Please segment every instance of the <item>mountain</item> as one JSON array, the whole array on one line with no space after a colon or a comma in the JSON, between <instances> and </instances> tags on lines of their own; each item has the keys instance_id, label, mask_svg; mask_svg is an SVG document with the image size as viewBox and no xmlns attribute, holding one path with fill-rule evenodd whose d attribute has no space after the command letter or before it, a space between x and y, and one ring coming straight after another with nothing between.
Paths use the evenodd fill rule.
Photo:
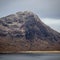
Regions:
<instances>
[{"instance_id":1,"label":"mountain","mask_svg":"<svg viewBox=\"0 0 60 60\"><path fill-rule=\"evenodd\" d=\"M52 29L41 21L37 15L32 12L26 11L22 12L18 12L14 14L9 15L5 17L0 18L0 52L12 52L27 51L60 51L60 33L59 33L56 31Z\"/></svg>"}]
</instances>

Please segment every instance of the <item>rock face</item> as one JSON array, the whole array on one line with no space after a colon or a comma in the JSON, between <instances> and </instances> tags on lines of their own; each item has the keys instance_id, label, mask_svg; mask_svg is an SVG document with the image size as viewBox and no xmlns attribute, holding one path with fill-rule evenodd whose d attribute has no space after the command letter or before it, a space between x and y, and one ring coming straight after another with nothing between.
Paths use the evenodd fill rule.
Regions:
<instances>
[{"instance_id":1,"label":"rock face","mask_svg":"<svg viewBox=\"0 0 60 60\"><path fill-rule=\"evenodd\" d=\"M51 50L49 51L54 50L52 51L56 50L60 50L60 33L57 32L52 29L48 26L43 23L38 17L38 16L31 12L24 11L26 12L17 12L16 14L12 14L2 18L0 18L0 52L12 52L27 51L45 51L49 50L47 51Z\"/></svg>"}]
</instances>

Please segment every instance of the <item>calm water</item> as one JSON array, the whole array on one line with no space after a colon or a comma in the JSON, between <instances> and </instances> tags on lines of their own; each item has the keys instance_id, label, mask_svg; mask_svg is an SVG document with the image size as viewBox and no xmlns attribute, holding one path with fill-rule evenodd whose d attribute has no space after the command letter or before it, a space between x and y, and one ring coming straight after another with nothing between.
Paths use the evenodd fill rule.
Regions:
<instances>
[{"instance_id":1,"label":"calm water","mask_svg":"<svg viewBox=\"0 0 60 60\"><path fill-rule=\"evenodd\" d=\"M60 54L0 54L0 60L60 60Z\"/></svg>"}]
</instances>

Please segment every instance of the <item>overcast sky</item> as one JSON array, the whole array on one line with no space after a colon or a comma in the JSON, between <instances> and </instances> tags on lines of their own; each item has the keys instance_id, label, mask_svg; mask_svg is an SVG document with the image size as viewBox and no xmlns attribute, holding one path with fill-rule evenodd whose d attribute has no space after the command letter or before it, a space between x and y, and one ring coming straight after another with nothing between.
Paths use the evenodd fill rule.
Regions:
<instances>
[{"instance_id":1,"label":"overcast sky","mask_svg":"<svg viewBox=\"0 0 60 60\"><path fill-rule=\"evenodd\" d=\"M60 18L60 0L0 0L0 17L8 14L15 13L17 11L31 10L32 11L38 14L42 17L56 18Z\"/></svg>"},{"instance_id":2,"label":"overcast sky","mask_svg":"<svg viewBox=\"0 0 60 60\"><path fill-rule=\"evenodd\" d=\"M44 22L48 25L52 27L53 26L54 29L60 32L60 27L59 29L60 25L59 23L60 21L60 0L0 0L0 17L1 17L11 14L15 13L19 11L27 11L25 10L31 11L37 14L40 18L44 18L43 21ZM51 22L53 22L53 23L51 26ZM56 20L57 22L58 23L55 22ZM47 21L46 19L47 17ZM53 21L50 21L51 20ZM54 26L55 26L55 27L54 28Z\"/></svg>"}]
</instances>

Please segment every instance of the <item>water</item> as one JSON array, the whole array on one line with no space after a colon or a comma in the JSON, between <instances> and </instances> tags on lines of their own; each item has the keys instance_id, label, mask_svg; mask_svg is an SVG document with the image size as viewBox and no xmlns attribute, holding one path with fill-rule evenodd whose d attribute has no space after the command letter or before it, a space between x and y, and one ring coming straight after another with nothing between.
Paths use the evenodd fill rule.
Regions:
<instances>
[{"instance_id":1,"label":"water","mask_svg":"<svg viewBox=\"0 0 60 60\"><path fill-rule=\"evenodd\" d=\"M0 60L60 60L60 54L0 54Z\"/></svg>"}]
</instances>

